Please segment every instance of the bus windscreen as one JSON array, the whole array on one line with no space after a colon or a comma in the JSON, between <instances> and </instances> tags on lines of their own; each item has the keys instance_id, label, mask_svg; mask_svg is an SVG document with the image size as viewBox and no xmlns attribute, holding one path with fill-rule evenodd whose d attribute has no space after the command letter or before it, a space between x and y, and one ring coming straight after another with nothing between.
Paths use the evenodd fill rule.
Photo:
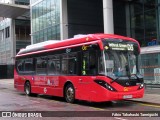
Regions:
<instances>
[{"instance_id":1,"label":"bus windscreen","mask_svg":"<svg viewBox=\"0 0 160 120\"><path fill-rule=\"evenodd\" d=\"M129 78L136 79L138 78L136 77L139 73L139 66L138 59L139 55L138 46L136 43L119 39L118 40L114 39L110 39L108 40L103 40L104 50L105 68L105 75L106 75L114 79L120 78L123 79Z\"/></svg>"}]
</instances>

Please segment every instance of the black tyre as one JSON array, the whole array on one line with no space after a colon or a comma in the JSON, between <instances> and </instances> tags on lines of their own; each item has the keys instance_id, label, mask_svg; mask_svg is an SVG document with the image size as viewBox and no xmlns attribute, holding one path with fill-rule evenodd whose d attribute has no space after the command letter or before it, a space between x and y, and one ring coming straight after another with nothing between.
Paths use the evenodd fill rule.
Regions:
<instances>
[{"instance_id":1,"label":"black tyre","mask_svg":"<svg viewBox=\"0 0 160 120\"><path fill-rule=\"evenodd\" d=\"M68 84L65 88L65 100L69 103L73 103L75 100L75 90L72 84Z\"/></svg>"},{"instance_id":2,"label":"black tyre","mask_svg":"<svg viewBox=\"0 0 160 120\"><path fill-rule=\"evenodd\" d=\"M31 87L30 82L27 81L25 84L24 90L26 95L29 96L31 96Z\"/></svg>"}]
</instances>

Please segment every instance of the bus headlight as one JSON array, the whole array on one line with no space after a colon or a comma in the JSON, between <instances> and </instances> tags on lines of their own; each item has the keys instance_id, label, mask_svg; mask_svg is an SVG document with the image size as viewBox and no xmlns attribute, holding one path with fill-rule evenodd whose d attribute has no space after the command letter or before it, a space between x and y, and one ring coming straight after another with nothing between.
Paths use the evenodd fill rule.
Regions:
<instances>
[{"instance_id":1,"label":"bus headlight","mask_svg":"<svg viewBox=\"0 0 160 120\"><path fill-rule=\"evenodd\" d=\"M143 85L145 84L141 83L138 89L141 89L145 86Z\"/></svg>"},{"instance_id":2,"label":"bus headlight","mask_svg":"<svg viewBox=\"0 0 160 120\"><path fill-rule=\"evenodd\" d=\"M115 89L106 82L103 80L94 80L94 82L95 82L101 86L111 91L118 91Z\"/></svg>"}]
</instances>

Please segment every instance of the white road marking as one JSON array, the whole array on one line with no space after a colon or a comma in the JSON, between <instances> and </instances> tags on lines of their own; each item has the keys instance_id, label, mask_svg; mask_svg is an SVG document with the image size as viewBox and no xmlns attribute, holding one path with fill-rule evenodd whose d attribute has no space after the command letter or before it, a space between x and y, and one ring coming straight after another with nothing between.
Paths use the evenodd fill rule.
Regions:
<instances>
[{"instance_id":1,"label":"white road marking","mask_svg":"<svg viewBox=\"0 0 160 120\"><path fill-rule=\"evenodd\" d=\"M113 117L116 119L121 120L129 120L127 119L117 117Z\"/></svg>"},{"instance_id":2,"label":"white road marking","mask_svg":"<svg viewBox=\"0 0 160 120\"><path fill-rule=\"evenodd\" d=\"M40 102L32 100L30 100L34 103L40 103Z\"/></svg>"}]
</instances>

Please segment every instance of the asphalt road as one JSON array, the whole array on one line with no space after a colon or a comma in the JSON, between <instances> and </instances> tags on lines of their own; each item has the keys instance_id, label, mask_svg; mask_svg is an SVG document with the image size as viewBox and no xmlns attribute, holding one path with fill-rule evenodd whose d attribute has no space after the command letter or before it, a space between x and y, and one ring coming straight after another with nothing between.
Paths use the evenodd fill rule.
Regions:
<instances>
[{"instance_id":1,"label":"asphalt road","mask_svg":"<svg viewBox=\"0 0 160 120\"><path fill-rule=\"evenodd\" d=\"M0 108L1 114L3 111L3 118L1 117L0 116L0 120L11 120L15 119L16 120L26 119L39 120L49 119L60 120L82 120L86 119L95 120L99 119L106 120L141 120L160 119L157 117L134 117L130 115L139 115L137 116L147 115L145 111L149 112L149 114L154 113L151 115L155 115L155 116L160 114L160 106L156 105L148 104L137 103L129 101L116 101L100 103L94 103L83 101L78 101L77 100L75 104L66 103L63 98L61 98L50 96L39 95L35 97L29 97L13 88L13 80L0 80ZM4 117L6 111L12 114L12 118L4 118ZM37 116L39 118L32 118L33 116ZM125 117L126 114L129 117ZM23 117L28 117L26 118L21 118Z\"/></svg>"}]
</instances>

